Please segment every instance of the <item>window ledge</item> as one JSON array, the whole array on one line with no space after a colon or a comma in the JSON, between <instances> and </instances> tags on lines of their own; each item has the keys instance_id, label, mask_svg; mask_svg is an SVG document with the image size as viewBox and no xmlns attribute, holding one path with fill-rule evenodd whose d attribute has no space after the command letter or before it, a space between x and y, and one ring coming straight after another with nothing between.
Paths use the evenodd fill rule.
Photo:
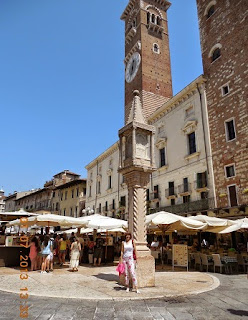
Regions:
<instances>
[{"instance_id":1,"label":"window ledge","mask_svg":"<svg viewBox=\"0 0 248 320\"><path fill-rule=\"evenodd\" d=\"M157 169L158 172L161 173L167 171L168 167L168 165L164 165L166 166L163 166Z\"/></svg>"},{"instance_id":2,"label":"window ledge","mask_svg":"<svg viewBox=\"0 0 248 320\"><path fill-rule=\"evenodd\" d=\"M107 191L108 195L110 193L112 193L113 189L112 188L108 188Z\"/></svg>"},{"instance_id":3,"label":"window ledge","mask_svg":"<svg viewBox=\"0 0 248 320\"><path fill-rule=\"evenodd\" d=\"M195 152L195 153L185 156L184 159L188 161L193 158L198 157L199 157L200 153L201 152Z\"/></svg>"},{"instance_id":4,"label":"window ledge","mask_svg":"<svg viewBox=\"0 0 248 320\"><path fill-rule=\"evenodd\" d=\"M196 191L199 192L205 192L209 191L208 187L203 187L201 188L196 188Z\"/></svg>"},{"instance_id":5,"label":"window ledge","mask_svg":"<svg viewBox=\"0 0 248 320\"><path fill-rule=\"evenodd\" d=\"M168 198L166 199L176 199L178 197L175 195L171 195L166 197Z\"/></svg>"},{"instance_id":6,"label":"window ledge","mask_svg":"<svg viewBox=\"0 0 248 320\"><path fill-rule=\"evenodd\" d=\"M157 198L150 200L150 201L154 203L159 202L159 198Z\"/></svg>"},{"instance_id":7,"label":"window ledge","mask_svg":"<svg viewBox=\"0 0 248 320\"><path fill-rule=\"evenodd\" d=\"M187 196L191 194L191 191L186 191L188 192L182 192L178 194L181 196Z\"/></svg>"}]
</instances>

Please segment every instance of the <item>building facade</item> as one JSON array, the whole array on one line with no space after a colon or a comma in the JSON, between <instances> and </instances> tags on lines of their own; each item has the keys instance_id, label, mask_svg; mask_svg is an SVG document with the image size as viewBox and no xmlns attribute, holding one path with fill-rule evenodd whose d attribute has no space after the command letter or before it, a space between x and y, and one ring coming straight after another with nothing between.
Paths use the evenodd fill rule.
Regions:
<instances>
[{"instance_id":1,"label":"building facade","mask_svg":"<svg viewBox=\"0 0 248 320\"><path fill-rule=\"evenodd\" d=\"M215 207L215 202L212 161L208 125L208 118L206 105L205 84L204 76L200 76L171 99L149 117L149 123L156 127L154 153L157 170L151 176L151 181L147 196L149 202L150 212L156 209L177 213L193 214L197 212L201 212Z\"/></svg>"},{"instance_id":2,"label":"building facade","mask_svg":"<svg viewBox=\"0 0 248 320\"><path fill-rule=\"evenodd\" d=\"M248 6L246 0L239 0L235 1L225 0L197 0L198 13L204 73L206 80L206 91L209 119L209 126L213 158L214 180L215 178L217 208L224 209L223 214L228 213L228 210L235 212L247 210L248 198L248 91L248 54L247 50L248 36Z\"/></svg>"},{"instance_id":3,"label":"building facade","mask_svg":"<svg viewBox=\"0 0 248 320\"><path fill-rule=\"evenodd\" d=\"M148 123L156 127L155 141L153 147L157 170L151 176L147 197L148 212L163 210L187 215L201 213L220 216L240 216L247 215L248 179L248 137L247 76L248 55L245 49L248 34L247 13L247 1L239 0L234 3L228 0L197 0L204 73L172 98L167 19L167 11L170 5L168 1L149 0L141 2L130 0L121 18L125 23L125 124L132 110L133 90L139 90L143 111ZM127 218L127 189L122 177L117 171L119 160L119 147L118 142L86 166L88 173L86 207L93 208L95 212L119 216L119 212L126 212L122 217Z\"/></svg>"},{"instance_id":4,"label":"building facade","mask_svg":"<svg viewBox=\"0 0 248 320\"><path fill-rule=\"evenodd\" d=\"M5 201L4 190L1 189L0 192L0 212L5 212Z\"/></svg>"},{"instance_id":5,"label":"building facade","mask_svg":"<svg viewBox=\"0 0 248 320\"><path fill-rule=\"evenodd\" d=\"M127 216L127 189L123 179L122 175L118 173L119 161L119 143L117 142L86 166L87 172L87 180L86 207L93 209L95 213L102 214L113 217L120 217L126 220Z\"/></svg>"},{"instance_id":6,"label":"building facade","mask_svg":"<svg viewBox=\"0 0 248 320\"><path fill-rule=\"evenodd\" d=\"M151 174L150 184L147 193L147 213L164 210L180 214L193 214L215 208L215 200L212 162L208 124L204 77L200 76L150 116L147 121L155 127L154 156L157 170ZM119 157L119 143L116 143L85 167L88 172L86 206L92 208L96 212L116 217L127 218L127 200L128 190L122 176L118 171Z\"/></svg>"},{"instance_id":7,"label":"building facade","mask_svg":"<svg viewBox=\"0 0 248 320\"><path fill-rule=\"evenodd\" d=\"M41 213L52 213L64 215L79 216L85 206L86 183L86 179L80 179L81 176L68 170L65 170L55 175L54 175L52 180L46 182L43 188L27 192L15 193L7 198L7 211L16 211L22 209L32 212Z\"/></svg>"},{"instance_id":8,"label":"building facade","mask_svg":"<svg viewBox=\"0 0 248 320\"><path fill-rule=\"evenodd\" d=\"M8 212L13 212L17 210L16 201L21 198L34 192L38 190L31 190L29 191L17 192L17 191L12 194L11 194L5 198L5 211Z\"/></svg>"},{"instance_id":9,"label":"building facade","mask_svg":"<svg viewBox=\"0 0 248 320\"><path fill-rule=\"evenodd\" d=\"M86 187L86 179L77 179L70 181L60 185L53 189L52 195L51 206L51 211L53 214L57 214L66 216L79 217L82 215L82 211L85 207Z\"/></svg>"},{"instance_id":10,"label":"building facade","mask_svg":"<svg viewBox=\"0 0 248 320\"><path fill-rule=\"evenodd\" d=\"M15 200L15 210L18 211L18 210L23 209L26 211L40 213L49 213L51 210L51 204L52 192L53 188L51 187L45 187L43 188L38 190Z\"/></svg>"}]
</instances>

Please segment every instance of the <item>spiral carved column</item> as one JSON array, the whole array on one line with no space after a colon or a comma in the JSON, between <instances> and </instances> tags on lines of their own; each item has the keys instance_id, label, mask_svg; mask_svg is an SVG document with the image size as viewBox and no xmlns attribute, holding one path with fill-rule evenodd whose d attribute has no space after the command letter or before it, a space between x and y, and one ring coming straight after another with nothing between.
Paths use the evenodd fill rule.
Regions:
<instances>
[{"instance_id":1,"label":"spiral carved column","mask_svg":"<svg viewBox=\"0 0 248 320\"><path fill-rule=\"evenodd\" d=\"M147 247L146 230L146 226L145 222L146 216L146 193L147 185L149 181L150 177L150 173L139 171L134 171L125 174L125 181L128 187L129 221L129 230L132 234L136 244L137 252L137 268L136 270L138 279L138 283L139 287L155 286L155 264L154 259L151 255L149 248Z\"/></svg>"}]
</instances>

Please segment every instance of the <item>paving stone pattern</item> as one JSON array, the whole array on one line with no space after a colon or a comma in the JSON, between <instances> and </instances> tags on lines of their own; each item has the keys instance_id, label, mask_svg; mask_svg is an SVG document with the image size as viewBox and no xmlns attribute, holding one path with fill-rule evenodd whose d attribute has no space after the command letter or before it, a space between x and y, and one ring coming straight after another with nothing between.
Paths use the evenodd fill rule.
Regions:
<instances>
[{"instance_id":1,"label":"paving stone pattern","mask_svg":"<svg viewBox=\"0 0 248 320\"><path fill-rule=\"evenodd\" d=\"M29 297L28 301L29 309L29 315L28 319L33 320L107 320L117 319L144 320L153 319L160 320L164 319L169 320L179 319L180 320L189 320L193 319L202 320L208 320L215 319L219 320L244 319L248 319L248 280L246 275L217 275L220 281L221 285L214 290L196 295L183 296L179 297L169 297L161 299L119 301L103 300L87 300L65 299L37 297ZM18 295L0 291L0 320L20 320L19 311L20 300Z\"/></svg>"}]
</instances>

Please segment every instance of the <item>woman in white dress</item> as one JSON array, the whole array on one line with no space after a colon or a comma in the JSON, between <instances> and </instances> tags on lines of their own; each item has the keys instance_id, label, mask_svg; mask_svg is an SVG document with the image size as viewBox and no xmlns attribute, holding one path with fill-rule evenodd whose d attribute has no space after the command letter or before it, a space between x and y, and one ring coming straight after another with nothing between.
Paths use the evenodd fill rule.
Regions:
<instances>
[{"instance_id":1,"label":"woman in white dress","mask_svg":"<svg viewBox=\"0 0 248 320\"><path fill-rule=\"evenodd\" d=\"M140 292L137 287L137 279L135 271L135 269L134 254L136 258L137 257L136 248L136 246L132 239L131 233L126 233L125 237L125 241L122 242L121 254L120 261L122 263L124 263L125 269L125 276L126 292L130 292L129 285L130 278L131 276L133 287L133 288L137 293L141 293Z\"/></svg>"},{"instance_id":2,"label":"woman in white dress","mask_svg":"<svg viewBox=\"0 0 248 320\"><path fill-rule=\"evenodd\" d=\"M71 245L71 253L70 266L70 270L73 271L78 271L79 262L81 247L81 245L79 241L75 236L74 238Z\"/></svg>"}]
</instances>

